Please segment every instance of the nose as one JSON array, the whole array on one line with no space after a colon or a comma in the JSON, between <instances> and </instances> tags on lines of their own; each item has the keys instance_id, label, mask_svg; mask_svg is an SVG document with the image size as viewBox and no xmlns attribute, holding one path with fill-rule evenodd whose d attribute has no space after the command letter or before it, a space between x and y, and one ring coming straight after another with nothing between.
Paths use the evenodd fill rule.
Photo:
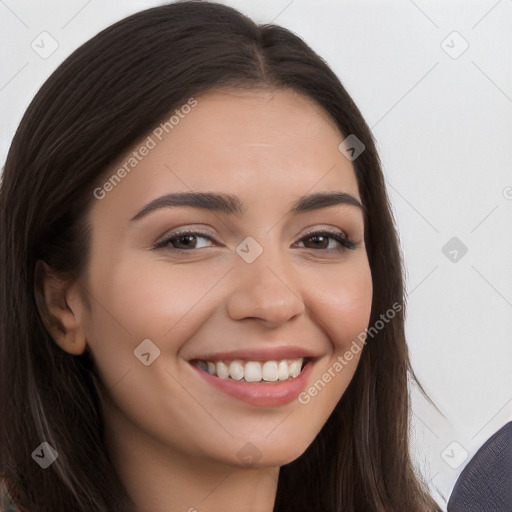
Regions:
<instances>
[{"instance_id":1,"label":"nose","mask_svg":"<svg viewBox=\"0 0 512 512\"><path fill-rule=\"evenodd\" d=\"M247 263L243 258L237 256L236 269L231 274L234 284L233 291L229 295L227 301L227 311L231 319L238 320L250 318L259 320L270 327L276 327L304 313L305 308L298 276L294 275L291 263L286 261L287 255L282 253L275 243L273 248L267 244L260 256L251 263Z\"/></svg>"}]
</instances>

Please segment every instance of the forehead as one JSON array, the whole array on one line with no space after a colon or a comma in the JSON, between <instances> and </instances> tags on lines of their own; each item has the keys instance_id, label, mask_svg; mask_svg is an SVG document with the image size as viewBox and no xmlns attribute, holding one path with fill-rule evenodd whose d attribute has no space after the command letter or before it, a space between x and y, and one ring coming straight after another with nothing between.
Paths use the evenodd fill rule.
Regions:
<instances>
[{"instance_id":1,"label":"forehead","mask_svg":"<svg viewBox=\"0 0 512 512\"><path fill-rule=\"evenodd\" d=\"M230 90L211 91L192 100L193 107L177 108L112 166L106 180L122 166L128 170L102 201L100 207L114 206L117 200L139 205L167 192L191 190L229 192L255 197L264 196L267 201L284 201L284 195L296 196L333 188L358 196L357 182L351 162L340 153L338 146L344 137L329 114L311 98L291 90ZM133 152L145 146L151 148L135 158Z\"/></svg>"},{"instance_id":2,"label":"forehead","mask_svg":"<svg viewBox=\"0 0 512 512\"><path fill-rule=\"evenodd\" d=\"M340 138L341 134L334 121L323 108L311 99L290 89L284 90L256 90L252 91L236 90L211 92L197 99L197 105L183 121L175 134L174 141L175 146L187 141L187 145L205 149L219 157L225 159L245 157L249 159L256 154L262 160L267 153L269 158L275 158L277 154L299 158L307 153L314 157L326 149L327 145L334 143ZM197 152L196 157L202 157ZM319 147L321 141L323 147Z\"/></svg>"}]
</instances>

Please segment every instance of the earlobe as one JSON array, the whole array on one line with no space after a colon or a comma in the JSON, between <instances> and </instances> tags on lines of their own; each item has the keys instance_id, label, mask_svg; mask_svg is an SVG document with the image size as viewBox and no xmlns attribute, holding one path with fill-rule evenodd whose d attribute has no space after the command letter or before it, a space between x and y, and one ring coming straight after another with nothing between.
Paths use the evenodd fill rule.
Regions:
<instances>
[{"instance_id":1,"label":"earlobe","mask_svg":"<svg viewBox=\"0 0 512 512\"><path fill-rule=\"evenodd\" d=\"M65 351L74 355L81 355L87 347L81 313L83 309L80 297L78 293L78 284L64 279L44 261L38 260L35 265L34 280L34 294L37 307L42 320L48 332L56 343Z\"/></svg>"}]
</instances>

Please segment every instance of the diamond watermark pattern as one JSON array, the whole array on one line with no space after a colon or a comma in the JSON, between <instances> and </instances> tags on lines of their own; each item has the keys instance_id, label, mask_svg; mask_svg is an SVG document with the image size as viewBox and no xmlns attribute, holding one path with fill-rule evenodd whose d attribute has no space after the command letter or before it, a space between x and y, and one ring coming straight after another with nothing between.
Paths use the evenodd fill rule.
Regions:
<instances>
[{"instance_id":1,"label":"diamond watermark pattern","mask_svg":"<svg viewBox=\"0 0 512 512\"><path fill-rule=\"evenodd\" d=\"M237 453L237 457L247 466L251 466L261 459L262 454L258 448L251 442L247 442Z\"/></svg>"},{"instance_id":2,"label":"diamond watermark pattern","mask_svg":"<svg viewBox=\"0 0 512 512\"><path fill-rule=\"evenodd\" d=\"M161 352L159 348L149 339L145 339L138 345L134 351L134 355L146 366L150 365L159 357Z\"/></svg>"},{"instance_id":3,"label":"diamond watermark pattern","mask_svg":"<svg viewBox=\"0 0 512 512\"><path fill-rule=\"evenodd\" d=\"M441 47L453 60L457 59L469 48L469 44L465 38L457 31L452 31L441 43Z\"/></svg>"},{"instance_id":4,"label":"diamond watermark pattern","mask_svg":"<svg viewBox=\"0 0 512 512\"><path fill-rule=\"evenodd\" d=\"M250 236L244 239L235 249L237 253L243 259L248 263L252 263L262 254L263 250L262 246L252 237Z\"/></svg>"},{"instance_id":5,"label":"diamond watermark pattern","mask_svg":"<svg viewBox=\"0 0 512 512\"><path fill-rule=\"evenodd\" d=\"M454 263L458 263L463 256L468 252L468 248L460 239L456 237L452 237L441 249L442 253L451 261Z\"/></svg>"},{"instance_id":6,"label":"diamond watermark pattern","mask_svg":"<svg viewBox=\"0 0 512 512\"><path fill-rule=\"evenodd\" d=\"M34 460L44 469L48 468L58 457L57 451L47 442L43 442L33 451L31 455Z\"/></svg>"},{"instance_id":7,"label":"diamond watermark pattern","mask_svg":"<svg viewBox=\"0 0 512 512\"><path fill-rule=\"evenodd\" d=\"M453 441L443 450L441 454L441 458L453 469L457 469L468 457L468 453L457 441Z\"/></svg>"},{"instance_id":8,"label":"diamond watermark pattern","mask_svg":"<svg viewBox=\"0 0 512 512\"><path fill-rule=\"evenodd\" d=\"M348 160L353 161L364 152L365 146L363 142L354 134L350 134L338 147L339 150Z\"/></svg>"},{"instance_id":9,"label":"diamond watermark pattern","mask_svg":"<svg viewBox=\"0 0 512 512\"><path fill-rule=\"evenodd\" d=\"M31 43L31 47L33 51L37 54L43 59L47 59L57 50L59 46L58 42L54 39L52 35L45 31L42 31Z\"/></svg>"}]
</instances>

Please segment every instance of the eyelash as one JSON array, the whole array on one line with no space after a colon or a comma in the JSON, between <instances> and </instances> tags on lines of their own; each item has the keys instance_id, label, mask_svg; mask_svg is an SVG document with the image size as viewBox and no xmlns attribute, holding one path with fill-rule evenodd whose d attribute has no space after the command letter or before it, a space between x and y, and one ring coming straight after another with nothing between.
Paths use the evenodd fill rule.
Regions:
<instances>
[{"instance_id":1,"label":"eyelash","mask_svg":"<svg viewBox=\"0 0 512 512\"><path fill-rule=\"evenodd\" d=\"M299 242L309 238L312 238L320 236L334 239L342 246L335 249L319 249L331 253L340 253L346 250L353 250L356 248L356 244L343 234L336 231L322 230L309 233L298 241ZM216 242L209 234L198 231L182 231L184 232L173 233L167 236L162 240L155 244L154 249L162 249L166 248L178 252L183 253L200 250L201 249L180 249L169 247L167 247L169 243L174 242L185 236L190 236L203 237L213 242Z\"/></svg>"}]
</instances>

